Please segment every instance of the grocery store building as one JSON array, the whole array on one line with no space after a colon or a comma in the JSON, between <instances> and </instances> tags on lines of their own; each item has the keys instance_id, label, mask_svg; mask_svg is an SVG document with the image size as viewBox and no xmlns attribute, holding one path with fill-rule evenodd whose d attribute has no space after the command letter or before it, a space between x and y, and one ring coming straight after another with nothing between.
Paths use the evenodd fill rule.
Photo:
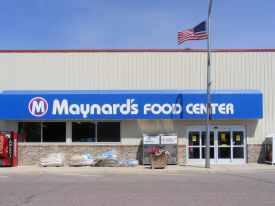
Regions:
<instances>
[{"instance_id":1,"label":"grocery store building","mask_svg":"<svg viewBox=\"0 0 275 206\"><path fill-rule=\"evenodd\" d=\"M67 163L72 155L88 152L94 156L113 149L117 151L119 159L138 159L142 165L143 157L143 135L177 134L177 164L204 164L206 118L207 50L185 50L30 50L24 50L0 51L0 72L1 76L0 87L0 131L16 131L26 134L26 139L21 139L18 145L18 165L35 165L40 158L45 157L50 153L57 152L64 153ZM265 136L270 133L275 133L275 109L274 105L275 97L275 50L211 50L211 89L212 117L210 129L210 164L241 163L264 163L264 144Z\"/></svg>"}]
</instances>

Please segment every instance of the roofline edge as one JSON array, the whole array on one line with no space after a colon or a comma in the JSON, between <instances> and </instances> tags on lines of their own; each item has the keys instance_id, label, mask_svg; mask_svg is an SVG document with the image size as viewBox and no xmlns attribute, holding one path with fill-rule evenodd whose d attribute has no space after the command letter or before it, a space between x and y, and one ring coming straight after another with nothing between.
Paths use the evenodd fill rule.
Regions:
<instances>
[{"instance_id":1,"label":"roofline edge","mask_svg":"<svg viewBox=\"0 0 275 206\"><path fill-rule=\"evenodd\" d=\"M75 49L77 50L0 50L0 53L86 53L94 53L107 52L111 53L122 52L207 52L207 49L193 49L195 50L189 49L98 49L94 50L84 49L79 50ZM211 52L275 52L275 49L211 49Z\"/></svg>"}]
</instances>

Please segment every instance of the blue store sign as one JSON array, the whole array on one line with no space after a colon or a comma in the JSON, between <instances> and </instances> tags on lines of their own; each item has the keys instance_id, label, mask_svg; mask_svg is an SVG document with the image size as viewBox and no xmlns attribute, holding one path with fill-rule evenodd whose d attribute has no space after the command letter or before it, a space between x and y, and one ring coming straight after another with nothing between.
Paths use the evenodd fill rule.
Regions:
<instances>
[{"instance_id":1,"label":"blue store sign","mask_svg":"<svg viewBox=\"0 0 275 206\"><path fill-rule=\"evenodd\" d=\"M185 91L177 90L170 91L166 90L126 90L106 91L3 91L0 95L0 119L34 120L41 119L53 120L58 119L153 119L206 119L206 91L198 90L189 90ZM263 118L262 99L262 92L255 90L235 90L231 91L225 90L213 90L211 93L212 119L243 119L252 118L254 119Z\"/></svg>"}]
</instances>

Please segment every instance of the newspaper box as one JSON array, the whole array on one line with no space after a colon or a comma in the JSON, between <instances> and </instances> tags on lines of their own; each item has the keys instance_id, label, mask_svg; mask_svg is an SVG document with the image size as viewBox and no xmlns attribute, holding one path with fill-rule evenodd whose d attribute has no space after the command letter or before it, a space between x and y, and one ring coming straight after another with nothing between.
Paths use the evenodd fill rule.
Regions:
<instances>
[{"instance_id":1,"label":"newspaper box","mask_svg":"<svg viewBox=\"0 0 275 206\"><path fill-rule=\"evenodd\" d=\"M268 163L274 165L275 163L275 158L273 150L273 146L275 139L275 134L268 134L265 139L265 163Z\"/></svg>"},{"instance_id":2,"label":"newspaper box","mask_svg":"<svg viewBox=\"0 0 275 206\"><path fill-rule=\"evenodd\" d=\"M166 134L160 135L161 141L161 147L162 149L166 149L170 154L167 158L167 164L178 164L178 134L176 133L170 133Z\"/></svg>"},{"instance_id":3,"label":"newspaper box","mask_svg":"<svg viewBox=\"0 0 275 206\"><path fill-rule=\"evenodd\" d=\"M148 151L152 150L153 149L160 148L160 137L159 135L155 135L143 134L143 165L147 164L151 164L151 157L149 153L148 155Z\"/></svg>"}]
</instances>

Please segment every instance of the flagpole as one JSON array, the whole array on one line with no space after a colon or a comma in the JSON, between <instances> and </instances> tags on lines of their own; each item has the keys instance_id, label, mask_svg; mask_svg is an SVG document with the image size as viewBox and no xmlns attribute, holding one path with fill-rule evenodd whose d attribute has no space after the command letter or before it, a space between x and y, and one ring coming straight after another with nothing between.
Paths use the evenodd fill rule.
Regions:
<instances>
[{"instance_id":1,"label":"flagpole","mask_svg":"<svg viewBox=\"0 0 275 206\"><path fill-rule=\"evenodd\" d=\"M208 21L207 44L208 52L207 71L207 110L206 129L206 141L205 160L205 168L210 168L210 111L211 107L210 96L210 87L211 83L210 78L210 40L210 18L212 2L214 0L210 0L209 8L208 13Z\"/></svg>"}]
</instances>

